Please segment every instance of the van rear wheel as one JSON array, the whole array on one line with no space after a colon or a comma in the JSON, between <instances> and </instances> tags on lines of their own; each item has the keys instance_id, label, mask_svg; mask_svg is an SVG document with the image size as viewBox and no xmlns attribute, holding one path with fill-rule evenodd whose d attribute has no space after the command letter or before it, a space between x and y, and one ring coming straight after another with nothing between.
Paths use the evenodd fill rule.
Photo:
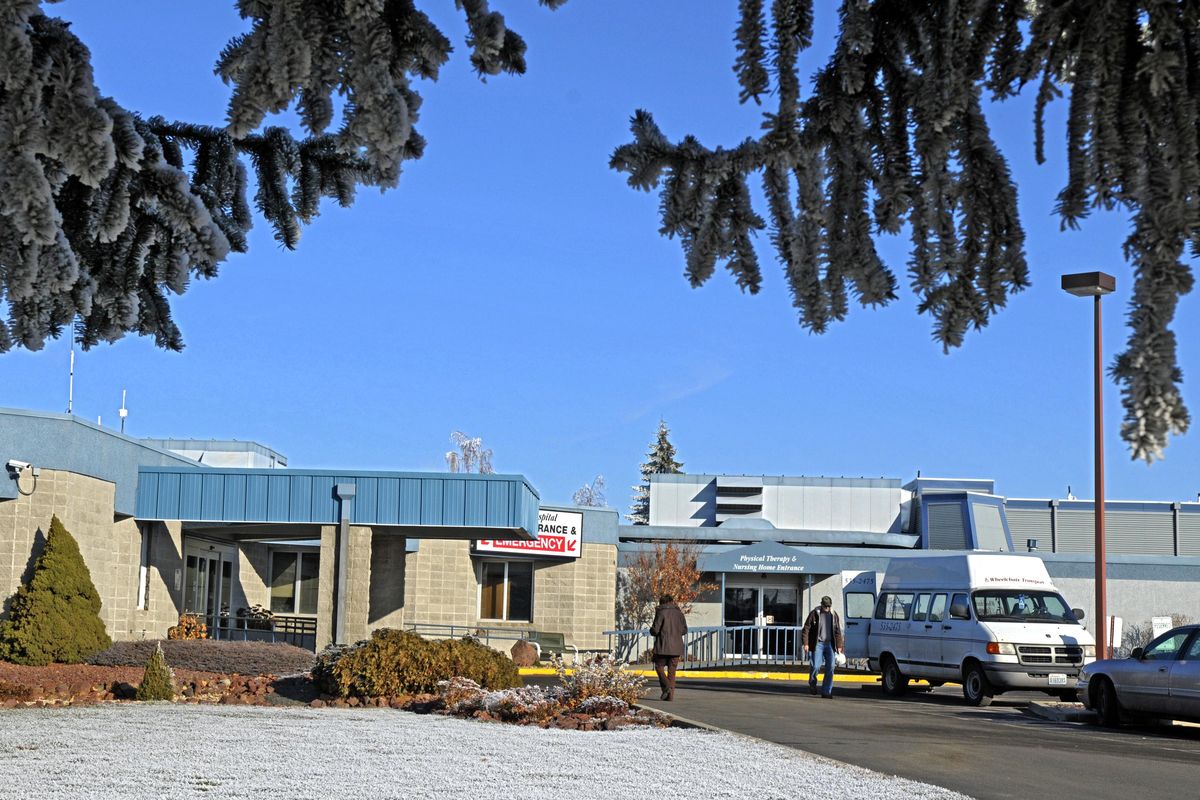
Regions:
<instances>
[{"instance_id":1,"label":"van rear wheel","mask_svg":"<svg viewBox=\"0 0 1200 800\"><path fill-rule=\"evenodd\" d=\"M904 694L908 686L909 678L901 673L897 663L892 655L888 655L883 658L882 669L882 683L885 694L892 696L900 696Z\"/></svg>"},{"instance_id":2,"label":"van rear wheel","mask_svg":"<svg viewBox=\"0 0 1200 800\"><path fill-rule=\"evenodd\" d=\"M971 706L984 707L990 705L993 699L994 691L981 666L977 663L972 663L964 668L963 681L963 696Z\"/></svg>"}]
</instances>

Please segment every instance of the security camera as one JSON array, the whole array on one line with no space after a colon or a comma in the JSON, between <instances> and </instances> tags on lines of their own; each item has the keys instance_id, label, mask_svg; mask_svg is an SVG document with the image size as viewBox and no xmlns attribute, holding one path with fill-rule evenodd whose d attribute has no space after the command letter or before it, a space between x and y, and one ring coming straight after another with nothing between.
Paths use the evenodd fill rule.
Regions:
<instances>
[{"instance_id":1,"label":"security camera","mask_svg":"<svg viewBox=\"0 0 1200 800\"><path fill-rule=\"evenodd\" d=\"M31 466L30 463L14 459L10 459L6 465L9 470L15 473L19 473Z\"/></svg>"}]
</instances>

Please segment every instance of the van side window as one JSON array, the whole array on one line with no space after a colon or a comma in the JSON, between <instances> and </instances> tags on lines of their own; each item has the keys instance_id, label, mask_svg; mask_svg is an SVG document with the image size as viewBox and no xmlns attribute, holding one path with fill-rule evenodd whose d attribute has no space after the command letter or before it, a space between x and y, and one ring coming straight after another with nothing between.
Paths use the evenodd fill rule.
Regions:
<instances>
[{"instance_id":1,"label":"van side window","mask_svg":"<svg viewBox=\"0 0 1200 800\"><path fill-rule=\"evenodd\" d=\"M880 596L876 609L875 619L904 620L908 619L909 614L913 601L913 593L885 593Z\"/></svg>"},{"instance_id":2,"label":"van side window","mask_svg":"<svg viewBox=\"0 0 1200 800\"><path fill-rule=\"evenodd\" d=\"M914 611L912 617L912 621L925 621L930 605L931 595L927 593L922 593L917 596Z\"/></svg>"},{"instance_id":3,"label":"van side window","mask_svg":"<svg viewBox=\"0 0 1200 800\"><path fill-rule=\"evenodd\" d=\"M947 594L941 593L934 596L929 612L928 617L928 622L940 622L944 620L945 616L947 600Z\"/></svg>"},{"instance_id":4,"label":"van side window","mask_svg":"<svg viewBox=\"0 0 1200 800\"><path fill-rule=\"evenodd\" d=\"M873 593L857 592L846 593L846 617L849 619L869 619L871 616L874 598Z\"/></svg>"},{"instance_id":5,"label":"van side window","mask_svg":"<svg viewBox=\"0 0 1200 800\"><path fill-rule=\"evenodd\" d=\"M953 619L962 619L967 620L971 619L967 593L955 593L951 601L950 616Z\"/></svg>"}]
</instances>

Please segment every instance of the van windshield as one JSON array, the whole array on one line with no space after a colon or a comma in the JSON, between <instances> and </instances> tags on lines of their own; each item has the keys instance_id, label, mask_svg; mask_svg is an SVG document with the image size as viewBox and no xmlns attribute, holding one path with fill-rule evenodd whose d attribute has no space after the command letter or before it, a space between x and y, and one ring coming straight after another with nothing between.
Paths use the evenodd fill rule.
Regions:
<instances>
[{"instance_id":1,"label":"van windshield","mask_svg":"<svg viewBox=\"0 0 1200 800\"><path fill-rule=\"evenodd\" d=\"M984 590L973 592L973 602L977 618L982 621L1003 621L1026 622L1069 623L1078 624L1078 620L1060 595L1054 592L1044 591L1002 590Z\"/></svg>"}]
</instances>

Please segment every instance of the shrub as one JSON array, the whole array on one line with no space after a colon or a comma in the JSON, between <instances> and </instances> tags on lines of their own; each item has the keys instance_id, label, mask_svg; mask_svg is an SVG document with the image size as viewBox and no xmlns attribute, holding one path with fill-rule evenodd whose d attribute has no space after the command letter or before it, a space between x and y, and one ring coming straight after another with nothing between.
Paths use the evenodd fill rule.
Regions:
<instances>
[{"instance_id":1,"label":"shrub","mask_svg":"<svg viewBox=\"0 0 1200 800\"><path fill-rule=\"evenodd\" d=\"M615 698L629 705L636 704L645 686L645 678L630 672L624 664L601 654L586 658L569 672L561 656L555 656L554 663L560 681L574 704L580 704L592 697Z\"/></svg>"},{"instance_id":2,"label":"shrub","mask_svg":"<svg viewBox=\"0 0 1200 800\"><path fill-rule=\"evenodd\" d=\"M9 620L0 623L0 658L21 664L43 666L52 662L78 663L112 645L99 614L101 601L76 542L55 515L52 520L43 552L38 558L30 582L20 587L12 603Z\"/></svg>"},{"instance_id":3,"label":"shrub","mask_svg":"<svg viewBox=\"0 0 1200 800\"><path fill-rule=\"evenodd\" d=\"M413 633L394 629L375 630L370 639L350 646L329 648L319 655L313 669L313 679L321 690L338 696L388 697L437 691L439 682L456 677L469 678L488 690L520 686L522 682L517 668L508 657L471 639L428 641Z\"/></svg>"},{"instance_id":4,"label":"shrub","mask_svg":"<svg viewBox=\"0 0 1200 800\"><path fill-rule=\"evenodd\" d=\"M486 691L469 679L458 677L439 683L439 696L449 713L461 716L470 716L483 710L499 719L509 722L535 722L550 718L564 710L565 690L560 687L525 687Z\"/></svg>"},{"instance_id":5,"label":"shrub","mask_svg":"<svg viewBox=\"0 0 1200 800\"><path fill-rule=\"evenodd\" d=\"M181 614L177 625L168 628L167 639L172 640L194 640L207 638L207 627L197 615L191 614Z\"/></svg>"},{"instance_id":6,"label":"shrub","mask_svg":"<svg viewBox=\"0 0 1200 800\"><path fill-rule=\"evenodd\" d=\"M166 661L165 656L161 647L156 647L146 665L142 680L136 691L136 700L143 701L164 700L169 701L174 699L174 676Z\"/></svg>"}]
</instances>

